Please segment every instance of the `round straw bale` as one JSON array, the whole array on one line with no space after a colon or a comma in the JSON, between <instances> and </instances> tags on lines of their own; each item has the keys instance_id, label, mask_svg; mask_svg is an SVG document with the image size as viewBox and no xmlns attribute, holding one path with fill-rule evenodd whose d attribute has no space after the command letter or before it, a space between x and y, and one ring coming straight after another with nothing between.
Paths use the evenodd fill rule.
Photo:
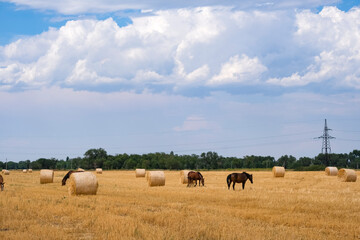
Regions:
<instances>
[{"instance_id":1,"label":"round straw bale","mask_svg":"<svg viewBox=\"0 0 360 240\"><path fill-rule=\"evenodd\" d=\"M27 170L25 169L23 169L23 173L27 173Z\"/></svg>"},{"instance_id":2,"label":"round straw bale","mask_svg":"<svg viewBox=\"0 0 360 240\"><path fill-rule=\"evenodd\" d=\"M4 171L3 169L4 173L3 171L4 175L9 175L10 173L10 171L5 169Z\"/></svg>"},{"instance_id":3,"label":"round straw bale","mask_svg":"<svg viewBox=\"0 0 360 240\"><path fill-rule=\"evenodd\" d=\"M325 174L329 176L337 176L338 172L338 168L336 167L326 167L325 170Z\"/></svg>"},{"instance_id":4,"label":"round straw bale","mask_svg":"<svg viewBox=\"0 0 360 240\"><path fill-rule=\"evenodd\" d=\"M188 182L188 173L193 170L181 170L180 173L180 183L185 184L189 183Z\"/></svg>"},{"instance_id":5,"label":"round straw bale","mask_svg":"<svg viewBox=\"0 0 360 240\"><path fill-rule=\"evenodd\" d=\"M163 171L149 171L148 174L148 185L152 187L153 186L164 186L165 184L165 175Z\"/></svg>"},{"instance_id":6,"label":"round straw bale","mask_svg":"<svg viewBox=\"0 0 360 240\"><path fill-rule=\"evenodd\" d=\"M285 168L283 167L278 166L274 166L272 170L274 178L275 177L284 177L285 173Z\"/></svg>"},{"instance_id":7,"label":"round straw bale","mask_svg":"<svg viewBox=\"0 0 360 240\"><path fill-rule=\"evenodd\" d=\"M43 169L41 170L40 171L40 183L42 184L49 183L53 183L54 173L54 171L53 170Z\"/></svg>"},{"instance_id":8,"label":"round straw bale","mask_svg":"<svg viewBox=\"0 0 360 240\"><path fill-rule=\"evenodd\" d=\"M136 178L141 177L145 177L146 173L146 170L144 169L136 169L135 172Z\"/></svg>"},{"instance_id":9,"label":"round straw bale","mask_svg":"<svg viewBox=\"0 0 360 240\"><path fill-rule=\"evenodd\" d=\"M98 174L102 174L102 168L96 168L96 173Z\"/></svg>"},{"instance_id":10,"label":"round straw bale","mask_svg":"<svg viewBox=\"0 0 360 240\"><path fill-rule=\"evenodd\" d=\"M98 182L95 175L93 173L89 172L75 172L70 175L70 177L67 182L68 187L68 191L70 195L96 195L98 187Z\"/></svg>"},{"instance_id":11,"label":"round straw bale","mask_svg":"<svg viewBox=\"0 0 360 240\"><path fill-rule=\"evenodd\" d=\"M77 171L85 172L85 170L81 168L78 168Z\"/></svg>"},{"instance_id":12,"label":"round straw bale","mask_svg":"<svg viewBox=\"0 0 360 240\"><path fill-rule=\"evenodd\" d=\"M347 169L343 168L339 170L337 175L340 180L344 182L356 182L357 178L357 174L356 174L355 170L351 169Z\"/></svg>"},{"instance_id":13,"label":"round straw bale","mask_svg":"<svg viewBox=\"0 0 360 240\"><path fill-rule=\"evenodd\" d=\"M28 173L32 173L32 169L28 169Z\"/></svg>"}]
</instances>

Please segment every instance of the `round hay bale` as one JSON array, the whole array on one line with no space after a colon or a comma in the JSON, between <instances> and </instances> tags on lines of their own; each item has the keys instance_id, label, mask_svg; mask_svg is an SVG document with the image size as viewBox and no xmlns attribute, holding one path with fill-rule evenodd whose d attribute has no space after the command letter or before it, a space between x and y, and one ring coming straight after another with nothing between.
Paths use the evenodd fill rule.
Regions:
<instances>
[{"instance_id":1,"label":"round hay bale","mask_svg":"<svg viewBox=\"0 0 360 240\"><path fill-rule=\"evenodd\" d=\"M53 170L43 169L41 170L40 171L40 184L51 183L53 183L54 173L54 171Z\"/></svg>"},{"instance_id":2,"label":"round hay bale","mask_svg":"<svg viewBox=\"0 0 360 240\"><path fill-rule=\"evenodd\" d=\"M98 187L98 182L95 175L93 173L89 172L75 172L70 175L70 177L67 182L68 187L68 191L70 195L96 195Z\"/></svg>"},{"instance_id":3,"label":"round hay bale","mask_svg":"<svg viewBox=\"0 0 360 240\"><path fill-rule=\"evenodd\" d=\"M4 172L3 171L4 175L9 175L10 173L10 171L8 170L3 170Z\"/></svg>"},{"instance_id":4,"label":"round hay bale","mask_svg":"<svg viewBox=\"0 0 360 240\"><path fill-rule=\"evenodd\" d=\"M28 169L28 173L32 173L32 169Z\"/></svg>"},{"instance_id":5,"label":"round hay bale","mask_svg":"<svg viewBox=\"0 0 360 240\"><path fill-rule=\"evenodd\" d=\"M356 182L357 178L357 174L356 174L355 170L351 169L347 169L343 168L339 170L337 175L340 180L344 182Z\"/></svg>"},{"instance_id":6,"label":"round hay bale","mask_svg":"<svg viewBox=\"0 0 360 240\"><path fill-rule=\"evenodd\" d=\"M146 173L146 170L144 169L137 169L136 168L135 173L136 178L141 177L145 177Z\"/></svg>"},{"instance_id":7,"label":"round hay bale","mask_svg":"<svg viewBox=\"0 0 360 240\"><path fill-rule=\"evenodd\" d=\"M150 187L155 186L164 186L165 184L165 175L163 171L148 171L148 184Z\"/></svg>"},{"instance_id":8,"label":"round hay bale","mask_svg":"<svg viewBox=\"0 0 360 240\"><path fill-rule=\"evenodd\" d=\"M329 176L337 176L338 172L338 168L336 167L326 167L325 170L325 174Z\"/></svg>"},{"instance_id":9,"label":"round hay bale","mask_svg":"<svg viewBox=\"0 0 360 240\"><path fill-rule=\"evenodd\" d=\"M272 170L274 178L275 177L284 177L285 173L285 168L283 167L278 166L274 166Z\"/></svg>"},{"instance_id":10,"label":"round hay bale","mask_svg":"<svg viewBox=\"0 0 360 240\"><path fill-rule=\"evenodd\" d=\"M23 169L23 173L27 173L27 170L25 169Z\"/></svg>"},{"instance_id":11,"label":"round hay bale","mask_svg":"<svg viewBox=\"0 0 360 240\"><path fill-rule=\"evenodd\" d=\"M181 170L180 173L180 183L183 184L187 184L188 182L188 173L193 170Z\"/></svg>"},{"instance_id":12,"label":"round hay bale","mask_svg":"<svg viewBox=\"0 0 360 240\"><path fill-rule=\"evenodd\" d=\"M75 171L84 172L85 172L85 170L81 168L79 168Z\"/></svg>"},{"instance_id":13,"label":"round hay bale","mask_svg":"<svg viewBox=\"0 0 360 240\"><path fill-rule=\"evenodd\" d=\"M98 174L102 174L102 168L96 168L96 173Z\"/></svg>"}]
</instances>

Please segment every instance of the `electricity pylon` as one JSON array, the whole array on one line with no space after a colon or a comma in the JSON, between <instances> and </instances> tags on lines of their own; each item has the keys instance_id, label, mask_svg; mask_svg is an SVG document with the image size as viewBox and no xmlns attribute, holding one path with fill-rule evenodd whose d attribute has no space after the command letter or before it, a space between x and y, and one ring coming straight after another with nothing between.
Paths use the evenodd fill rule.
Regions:
<instances>
[{"instance_id":1,"label":"electricity pylon","mask_svg":"<svg viewBox=\"0 0 360 240\"><path fill-rule=\"evenodd\" d=\"M330 139L334 139L335 137L330 136L328 131L333 129L328 128L327 125L327 121L325 118L325 124L323 134L322 136L316 138L318 139L322 138L323 139L322 144L322 153L325 154L325 159L327 166L329 163L329 158L328 154L331 153L330 140Z\"/></svg>"}]
</instances>

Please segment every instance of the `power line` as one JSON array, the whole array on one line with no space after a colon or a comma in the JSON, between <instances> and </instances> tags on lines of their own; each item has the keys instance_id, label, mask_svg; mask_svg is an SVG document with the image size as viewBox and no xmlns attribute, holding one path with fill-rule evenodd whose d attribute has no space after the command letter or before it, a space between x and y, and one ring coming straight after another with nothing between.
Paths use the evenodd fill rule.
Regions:
<instances>
[{"instance_id":1,"label":"power line","mask_svg":"<svg viewBox=\"0 0 360 240\"><path fill-rule=\"evenodd\" d=\"M257 137L245 138L232 139L215 141L197 142L188 143L170 144L163 144L135 146L127 146L128 148L135 147L143 148L156 147L171 147L175 145L178 146L187 146L200 145L218 143L232 143L237 142L248 141L266 139L280 138L285 137L298 136L307 134L311 134L316 132L318 131L308 131L306 132L291 133L287 134L273 135ZM57 148L57 147L50 148L46 147L42 148L42 147L36 149L56 150L69 149L76 149L89 148L85 146L81 146L77 147L71 146L72 147L60 148L62 147ZM9 148L8 149L14 148L18 149L20 147L18 146L9 146L5 148ZM125 146L107 146L113 148L118 148L123 147ZM33 149L34 149L34 147L30 146L27 146ZM123 135L122 137L127 137Z\"/></svg>"},{"instance_id":2,"label":"power line","mask_svg":"<svg viewBox=\"0 0 360 240\"><path fill-rule=\"evenodd\" d=\"M342 132L347 132L356 133L360 133L360 131L354 130L355 131L347 130L343 130L333 129L333 131Z\"/></svg>"},{"instance_id":3,"label":"power line","mask_svg":"<svg viewBox=\"0 0 360 240\"><path fill-rule=\"evenodd\" d=\"M360 142L360 139L349 139L337 138L337 140L344 141L349 141L356 142Z\"/></svg>"},{"instance_id":4,"label":"power line","mask_svg":"<svg viewBox=\"0 0 360 240\"><path fill-rule=\"evenodd\" d=\"M266 146L279 145L293 143L298 143L311 142L313 138L305 138L299 141L299 139L293 140L292 141L286 140L274 142L274 141L262 143L247 144L241 145L224 146L222 147L211 146L205 147L185 149L177 148L181 145L173 144L175 145L163 145L163 147L167 147L175 152L196 152L200 151L205 152L209 151L222 150L241 148ZM20 154L33 155L38 155L47 154L49 153L29 152L23 152ZM56 153L52 152L51 155L54 156L60 156L67 155L70 153ZM141 146L137 146L134 148L143 149L148 147ZM112 150L116 150L116 148L120 148L125 149L122 147L112 147L111 146ZM11 153L13 152L9 152L7 153ZM205 142L204 145L206 144Z\"/></svg>"}]
</instances>

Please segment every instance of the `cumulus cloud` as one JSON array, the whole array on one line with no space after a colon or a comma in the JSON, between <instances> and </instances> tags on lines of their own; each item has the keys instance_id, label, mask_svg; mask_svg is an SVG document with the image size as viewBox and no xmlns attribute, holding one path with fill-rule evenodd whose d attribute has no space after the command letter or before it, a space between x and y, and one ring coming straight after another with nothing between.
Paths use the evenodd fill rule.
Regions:
<instances>
[{"instance_id":1,"label":"cumulus cloud","mask_svg":"<svg viewBox=\"0 0 360 240\"><path fill-rule=\"evenodd\" d=\"M219 1L213 0L194 1L192 0L170 1L162 0L155 1L141 0L136 1L128 0L122 0L121 2L114 0L80 0L74 1L70 0L56 1L39 0L35 1L31 0L3 0L14 3L19 6L24 6L36 9L47 10L53 10L63 14L76 14L88 12L96 13L111 12L130 9L142 9L148 11L150 9L165 9L178 8L195 7L219 5ZM290 0L278 0L274 1L252 0L235 1L231 0L223 0L220 5L227 6L233 6L242 9L256 8L265 9L269 8L273 9L294 8L311 8L323 5L336 3L340 0L308 0L304 1Z\"/></svg>"},{"instance_id":2,"label":"cumulus cloud","mask_svg":"<svg viewBox=\"0 0 360 240\"><path fill-rule=\"evenodd\" d=\"M262 73L267 69L265 64L256 56L261 52L256 46L263 42L263 37L275 31L285 31L282 26L282 16L287 15L282 12L277 13L243 12L224 7L204 7L200 8L157 11L155 15L132 18L133 23L125 27L119 27L111 17L105 20L85 20L69 21L59 29L53 29L36 36L22 39L0 48L0 83L9 87L28 87L32 88L55 85L66 87L88 86L106 84L124 84L128 86L155 85L189 86L222 85L232 83L240 84L258 81ZM275 38L266 44L272 45L280 39ZM259 27L264 30L259 32Z\"/></svg>"},{"instance_id":3,"label":"cumulus cloud","mask_svg":"<svg viewBox=\"0 0 360 240\"><path fill-rule=\"evenodd\" d=\"M219 74L214 76L209 82L210 85L215 85L227 83L243 83L243 82L251 84L258 82L260 77L261 73L268 69L263 65L260 62L257 57L250 59L247 55L242 55L240 59L238 55L230 58L228 62L223 63Z\"/></svg>"},{"instance_id":4,"label":"cumulus cloud","mask_svg":"<svg viewBox=\"0 0 360 240\"><path fill-rule=\"evenodd\" d=\"M352 87L360 89L360 71L358 67L360 63L360 8L354 8L348 12L344 12L334 7L326 7L318 14L308 11L304 11L297 14L297 30L294 34L300 45L305 45L315 52L318 52L312 59L309 65L304 69L300 69L289 77L277 78L271 78L267 82L284 86L303 86L312 83L328 81L335 85Z\"/></svg>"},{"instance_id":5,"label":"cumulus cloud","mask_svg":"<svg viewBox=\"0 0 360 240\"><path fill-rule=\"evenodd\" d=\"M132 89L147 89L156 88L173 89L199 87L211 89L235 85L242 86L270 84L284 86L305 86L312 83L328 82L335 86L344 86L360 88L360 71L357 67L360 62L360 22L360 8L354 8L348 12L343 12L334 7L325 7L319 14L306 10L297 12L279 11L242 11L232 8L218 6L155 11L152 15L132 17L132 24L120 28L113 19L99 20L94 19L69 21L59 29L53 29L36 36L20 39L5 46L0 46L0 81L1 89L6 91L13 88L37 88L54 86L69 87L76 89L85 87L114 84Z\"/></svg>"}]
</instances>

